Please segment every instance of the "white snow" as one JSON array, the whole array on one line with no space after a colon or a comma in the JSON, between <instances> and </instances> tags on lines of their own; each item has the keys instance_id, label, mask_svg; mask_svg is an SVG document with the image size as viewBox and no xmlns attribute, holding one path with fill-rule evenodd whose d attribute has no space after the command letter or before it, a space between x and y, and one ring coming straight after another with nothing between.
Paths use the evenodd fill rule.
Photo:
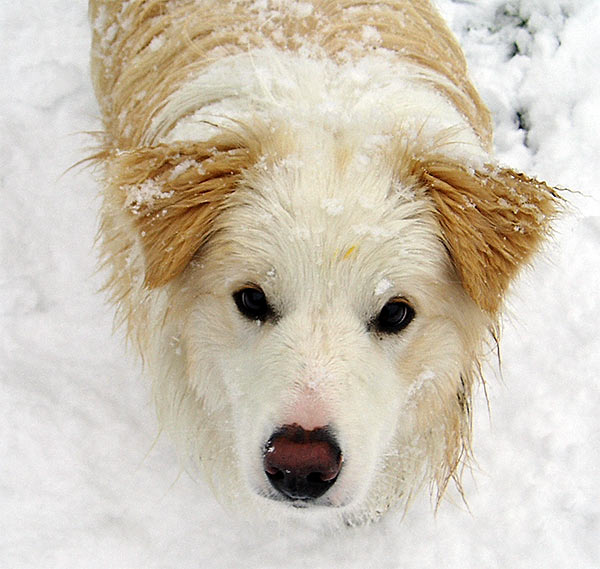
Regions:
<instances>
[{"instance_id":1,"label":"white snow","mask_svg":"<svg viewBox=\"0 0 600 569\"><path fill-rule=\"evenodd\" d=\"M129 208L135 215L139 214L144 207L152 207L157 200L173 197L174 191L164 191L164 186L158 181L154 179L148 179L137 185L127 185L122 188L126 194L125 207ZM185 164L180 164L174 168L173 178L177 176L188 168L182 169L175 174L175 170Z\"/></svg>"},{"instance_id":2,"label":"white snow","mask_svg":"<svg viewBox=\"0 0 600 569\"><path fill-rule=\"evenodd\" d=\"M69 167L89 154L89 131L99 130L98 112L89 79L87 3L82 0L2 1L1 33L0 140L0 567L9 569L218 568L311 568L592 569L600 566L600 401L598 373L600 366L600 214L597 170L600 158L600 5L597 0L442 0L438 2L463 44L475 79L497 122L496 146L502 161L579 192L568 195L574 211L561 222L547 251L516 285L503 331L502 374L488 373L489 416L483 392L475 404L475 472L464 480L469 511L454 493L434 517L426 492L405 516L394 514L375 526L326 534L306 526L270 528L244 526L225 513L205 486L180 470L171 443L158 435L148 384L141 378L138 363L125 354L119 332L112 337L112 313L103 303L93 247L99 203L91 170Z\"/></svg>"},{"instance_id":3,"label":"white snow","mask_svg":"<svg viewBox=\"0 0 600 569\"><path fill-rule=\"evenodd\" d=\"M200 163L193 159L189 159L183 161L175 166L172 171L169 177L169 181L175 180L177 178L182 174L186 172L192 168L196 169L199 174L204 174L204 166Z\"/></svg>"},{"instance_id":4,"label":"white snow","mask_svg":"<svg viewBox=\"0 0 600 569\"><path fill-rule=\"evenodd\" d=\"M377 284L375 290L375 295L378 296L382 295L392 288L393 286L393 282L386 278L382 278Z\"/></svg>"},{"instance_id":5,"label":"white snow","mask_svg":"<svg viewBox=\"0 0 600 569\"><path fill-rule=\"evenodd\" d=\"M339 199L333 198L324 198L321 203L321 207L325 210L328 215L333 217L338 216L342 214L344 210L344 206L343 202Z\"/></svg>"}]
</instances>

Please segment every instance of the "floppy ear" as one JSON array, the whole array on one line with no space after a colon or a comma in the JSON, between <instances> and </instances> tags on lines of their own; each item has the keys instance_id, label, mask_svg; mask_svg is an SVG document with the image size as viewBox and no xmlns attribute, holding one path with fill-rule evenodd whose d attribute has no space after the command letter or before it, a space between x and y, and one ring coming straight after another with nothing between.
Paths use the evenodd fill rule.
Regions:
<instances>
[{"instance_id":1,"label":"floppy ear","mask_svg":"<svg viewBox=\"0 0 600 569\"><path fill-rule=\"evenodd\" d=\"M149 288L162 286L182 272L198 249L209 239L214 230L214 221L223 207L227 197L236 187L242 171L249 164L249 151L240 144L223 138L201 143L181 143L165 144L128 151L112 151L106 158L109 199L111 206L127 212L142 244L145 263L145 285Z\"/></svg>"},{"instance_id":2,"label":"floppy ear","mask_svg":"<svg viewBox=\"0 0 600 569\"><path fill-rule=\"evenodd\" d=\"M537 250L543 237L548 234L551 221L556 214L561 200L556 191L544 183L509 169L486 166L478 171L445 159L421 163L421 175L435 204L445 243L451 255L465 289L482 309L492 314L497 313L510 281Z\"/></svg>"}]
</instances>

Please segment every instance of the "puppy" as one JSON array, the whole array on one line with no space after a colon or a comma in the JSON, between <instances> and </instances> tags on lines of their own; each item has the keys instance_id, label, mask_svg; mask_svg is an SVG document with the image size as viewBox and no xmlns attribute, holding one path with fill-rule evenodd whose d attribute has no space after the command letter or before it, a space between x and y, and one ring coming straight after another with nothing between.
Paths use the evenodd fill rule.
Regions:
<instances>
[{"instance_id":1,"label":"puppy","mask_svg":"<svg viewBox=\"0 0 600 569\"><path fill-rule=\"evenodd\" d=\"M216 494L231 508L277 518L288 515L355 524L375 519L395 504L404 504L424 484L431 484L439 498L451 479L460 486L461 468L470 455L472 390L479 381L482 357L496 339L498 316L510 282L537 249L560 205L558 193L543 183L497 164L492 156L492 127L489 113L469 80L461 48L428 0L91 0L93 82L104 121L104 145L95 158L102 165L103 201L100 239L111 299L151 373L159 420L181 446L182 454L200 464Z\"/></svg>"}]
</instances>

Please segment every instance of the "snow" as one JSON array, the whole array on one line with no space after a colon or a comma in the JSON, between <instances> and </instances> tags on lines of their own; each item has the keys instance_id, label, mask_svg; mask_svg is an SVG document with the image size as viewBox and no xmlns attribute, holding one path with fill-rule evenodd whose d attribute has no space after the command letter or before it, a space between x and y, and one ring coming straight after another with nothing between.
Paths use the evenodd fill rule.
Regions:
<instances>
[{"instance_id":1,"label":"snow","mask_svg":"<svg viewBox=\"0 0 600 569\"><path fill-rule=\"evenodd\" d=\"M93 245L99 204L92 170L71 166L89 154L90 137L85 133L99 129L98 112L90 84L88 65L89 35L85 1L79 0L3 1L0 25L3 81L0 85L0 259L0 567L5 568L300 568L587 568L600 567L600 434L598 372L600 365L600 211L595 171L600 157L600 4L595 0L439 0L439 5L462 41L476 81L497 122L496 145L502 161L578 192L568 195L574 210L562 221L545 253L516 285L503 330L502 375L490 371L487 384L490 414L482 392L475 407L475 470L464 478L468 509L454 492L434 516L427 493L417 499L407 514L397 513L370 527L326 533L307 526L249 527L226 513L196 476L182 472L170 441L158 436L148 383L142 379L138 363L125 352L120 332L112 335L112 313L104 304Z\"/></svg>"},{"instance_id":2,"label":"snow","mask_svg":"<svg viewBox=\"0 0 600 569\"><path fill-rule=\"evenodd\" d=\"M377 296L381 296L393 287L393 282L386 278L382 278L377 284L375 290L375 295Z\"/></svg>"},{"instance_id":3,"label":"snow","mask_svg":"<svg viewBox=\"0 0 600 569\"><path fill-rule=\"evenodd\" d=\"M334 198L326 198L322 200L321 206L327 213L329 215L334 217L342 214L344 210L344 205L341 200Z\"/></svg>"},{"instance_id":4,"label":"snow","mask_svg":"<svg viewBox=\"0 0 600 569\"><path fill-rule=\"evenodd\" d=\"M164 186L158 181L154 179L148 179L137 185L127 185L122 188L126 194L125 207L129 209L136 215L140 214L142 208L146 207L151 208L157 200L173 197L174 191L164 191ZM174 170L172 174L173 178L177 177L182 171L175 172L175 170L184 164L180 164Z\"/></svg>"}]
</instances>

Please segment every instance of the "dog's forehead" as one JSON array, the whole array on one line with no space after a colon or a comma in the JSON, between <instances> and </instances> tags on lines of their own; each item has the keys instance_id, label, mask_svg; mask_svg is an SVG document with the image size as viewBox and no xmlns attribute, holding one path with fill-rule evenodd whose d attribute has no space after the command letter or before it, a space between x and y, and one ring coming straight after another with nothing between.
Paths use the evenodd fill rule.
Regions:
<instances>
[{"instance_id":1,"label":"dog's forehead","mask_svg":"<svg viewBox=\"0 0 600 569\"><path fill-rule=\"evenodd\" d=\"M285 282L287 286L295 286L316 279L338 287L363 285L373 288L399 280L404 281L426 273L430 279L441 278L445 265L445 255L438 237L438 230L429 201L395 176L391 168L385 166L379 155L357 152L341 165L339 158L340 149L334 145L326 152L323 145L320 152L299 148L280 159L259 161L234 194L222 222L221 238L226 240L231 262L227 264L242 278Z\"/></svg>"}]
</instances>

